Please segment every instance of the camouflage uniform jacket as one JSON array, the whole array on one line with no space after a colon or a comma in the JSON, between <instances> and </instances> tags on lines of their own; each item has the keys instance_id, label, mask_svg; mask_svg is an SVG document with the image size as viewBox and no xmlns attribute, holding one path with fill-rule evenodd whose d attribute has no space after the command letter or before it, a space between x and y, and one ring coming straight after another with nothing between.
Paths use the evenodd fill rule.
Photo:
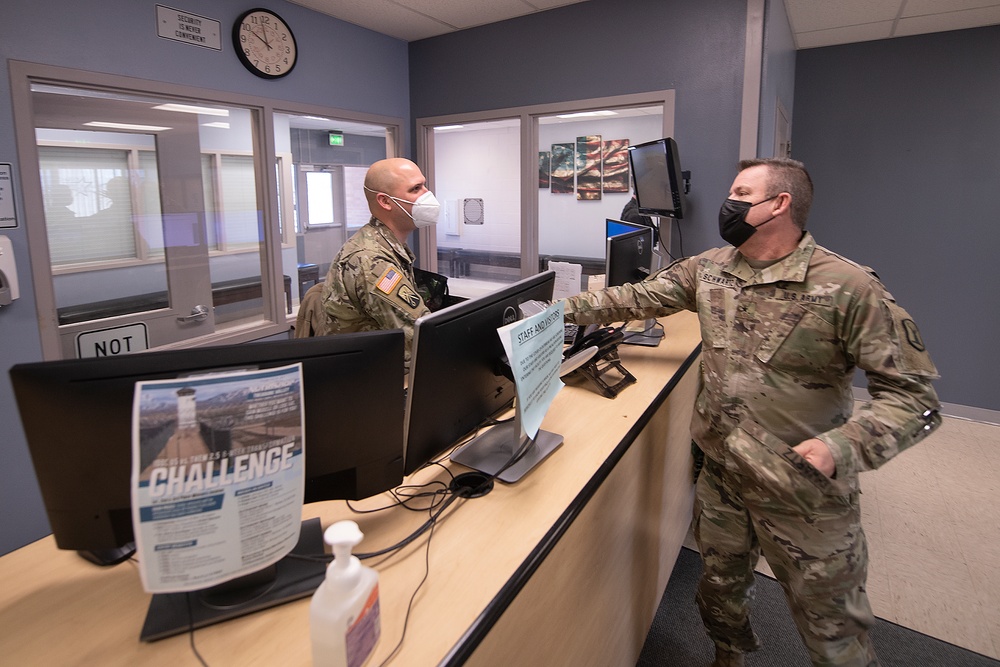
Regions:
<instances>
[{"instance_id":1,"label":"camouflage uniform jacket","mask_svg":"<svg viewBox=\"0 0 1000 667\"><path fill-rule=\"evenodd\" d=\"M777 263L756 272L733 246L711 250L695 257L679 260L642 282L569 298L566 305L567 320L579 323L613 322L663 316L684 309L698 312L702 338L701 385L692 421L692 437L707 456L728 467L734 467L733 452L748 436L790 460L787 448L815 436L829 445L837 466L836 476L850 491L857 488L857 471L875 468L924 437L940 423L938 398L929 381L938 376L912 319L894 300L873 272L821 247L806 232L795 251ZM865 370L872 399L853 415L852 381L855 368Z\"/></svg>"},{"instance_id":2,"label":"camouflage uniform jacket","mask_svg":"<svg viewBox=\"0 0 1000 667\"><path fill-rule=\"evenodd\" d=\"M329 333L403 329L405 336L405 358L409 360L415 319L429 312L414 286L413 264L415 257L408 247L399 241L386 225L373 217L347 241L331 264L322 292L323 308L328 317Z\"/></svg>"}]
</instances>

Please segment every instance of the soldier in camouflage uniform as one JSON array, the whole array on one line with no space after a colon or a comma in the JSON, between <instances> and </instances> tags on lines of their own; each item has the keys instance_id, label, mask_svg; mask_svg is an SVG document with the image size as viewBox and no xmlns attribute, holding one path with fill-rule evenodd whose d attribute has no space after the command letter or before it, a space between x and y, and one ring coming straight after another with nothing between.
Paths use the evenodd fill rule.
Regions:
<instances>
[{"instance_id":1,"label":"soldier in camouflage uniform","mask_svg":"<svg viewBox=\"0 0 1000 667\"><path fill-rule=\"evenodd\" d=\"M328 317L329 333L403 329L405 336L405 359L409 362L415 320L429 311L416 289L413 266L415 257L404 241L412 231L436 220L438 207L433 195L426 187L425 178L414 163L404 158L391 158L374 163L366 174L364 187L372 218L349 239L332 262L322 290L323 308Z\"/></svg>"},{"instance_id":2,"label":"soldier in camouflage uniform","mask_svg":"<svg viewBox=\"0 0 1000 667\"><path fill-rule=\"evenodd\" d=\"M645 281L570 298L566 303L566 319L577 323L614 322L664 316L682 309L698 312L702 337L701 384L692 421L692 437L706 459L697 481L693 528L705 567L696 597L708 633L716 645L716 665L743 665L743 653L760 648L748 615L755 563L762 551L784 590L799 631L815 665L878 665L866 633L874 619L865 592L868 553L860 519L858 472L877 468L939 426L939 403L930 381L938 376L914 323L871 271L817 245L804 226L812 196L812 183L802 163L787 159L744 160L720 214L720 232L732 245L677 261ZM872 400L853 411L852 380L856 367L865 371Z\"/></svg>"}]
</instances>

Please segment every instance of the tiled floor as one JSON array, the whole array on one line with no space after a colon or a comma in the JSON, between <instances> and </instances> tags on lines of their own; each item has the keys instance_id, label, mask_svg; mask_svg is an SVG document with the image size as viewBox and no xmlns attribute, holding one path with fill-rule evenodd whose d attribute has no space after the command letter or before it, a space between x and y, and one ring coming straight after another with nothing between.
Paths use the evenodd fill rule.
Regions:
<instances>
[{"instance_id":1,"label":"tiled floor","mask_svg":"<svg viewBox=\"0 0 1000 667\"><path fill-rule=\"evenodd\" d=\"M945 416L943 425L923 442L900 455L878 470L861 474L863 523L869 541L870 559L868 583L869 597L876 616L994 658L1000 658L1000 426ZM767 564L762 560L757 570L770 574Z\"/></svg>"},{"instance_id":2,"label":"tiled floor","mask_svg":"<svg viewBox=\"0 0 1000 667\"><path fill-rule=\"evenodd\" d=\"M1000 426L946 417L941 429L879 470L861 474L863 523L870 543L869 594L875 615L995 658L1000 658Z\"/></svg>"}]
</instances>

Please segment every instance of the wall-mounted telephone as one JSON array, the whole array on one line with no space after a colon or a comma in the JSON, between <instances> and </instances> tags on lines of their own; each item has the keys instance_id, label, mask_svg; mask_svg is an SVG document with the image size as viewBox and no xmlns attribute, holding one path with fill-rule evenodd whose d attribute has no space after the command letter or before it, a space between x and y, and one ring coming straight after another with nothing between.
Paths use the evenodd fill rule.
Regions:
<instances>
[{"instance_id":1,"label":"wall-mounted telephone","mask_svg":"<svg viewBox=\"0 0 1000 667\"><path fill-rule=\"evenodd\" d=\"M10 305L14 299L19 298L19 292L15 261L11 241L7 236L0 236L0 306Z\"/></svg>"}]
</instances>

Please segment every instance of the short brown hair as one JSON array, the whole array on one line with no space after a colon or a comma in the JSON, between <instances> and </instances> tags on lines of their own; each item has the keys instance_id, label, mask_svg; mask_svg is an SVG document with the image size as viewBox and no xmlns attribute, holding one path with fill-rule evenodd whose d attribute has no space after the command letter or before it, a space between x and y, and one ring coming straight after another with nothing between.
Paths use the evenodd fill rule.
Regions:
<instances>
[{"instance_id":1,"label":"short brown hair","mask_svg":"<svg viewBox=\"0 0 1000 667\"><path fill-rule=\"evenodd\" d=\"M765 166L768 170L768 197L775 196L786 191L791 197L791 205L790 212L793 222L801 229L805 229L806 222L813 198L813 183L803 163L789 158L754 158L740 161L738 166L740 171L756 166Z\"/></svg>"}]
</instances>

